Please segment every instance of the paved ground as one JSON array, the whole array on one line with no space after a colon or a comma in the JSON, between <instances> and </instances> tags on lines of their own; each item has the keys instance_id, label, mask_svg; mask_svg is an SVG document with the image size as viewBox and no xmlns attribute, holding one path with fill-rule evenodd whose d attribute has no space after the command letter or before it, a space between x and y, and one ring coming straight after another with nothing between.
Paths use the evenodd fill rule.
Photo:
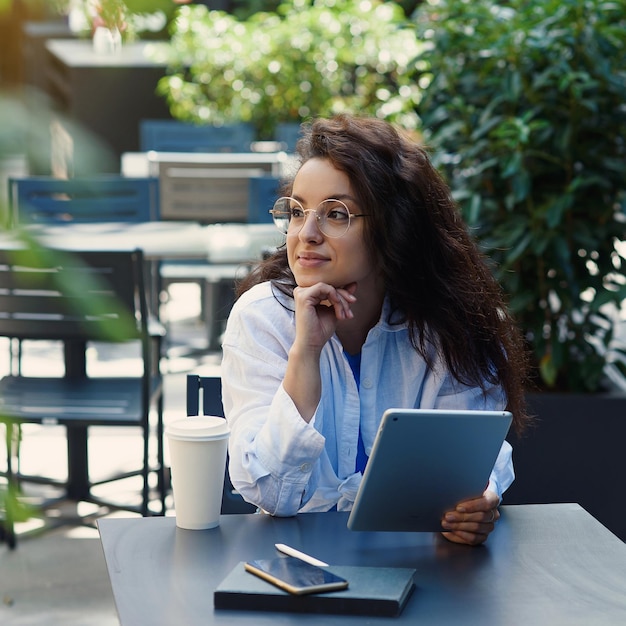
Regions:
<instances>
[{"instance_id":1,"label":"paved ground","mask_svg":"<svg viewBox=\"0 0 626 626\"><path fill-rule=\"evenodd\" d=\"M27 524L19 525L18 547L11 552L5 544L0 544L0 625L7 626L112 626L118 624L115 607L98 534L95 528L69 524L41 531L43 520L33 520ZM185 377L188 372L209 373L219 372L220 353L206 351L204 326L198 319L198 300L194 285L181 285L173 288L174 298L168 310L170 329L169 358L164 362L165 378L165 423L185 414ZM29 425L26 429L22 451L22 468L25 473L36 472L40 467L64 477L65 469L65 435L63 427ZM92 471L97 473L99 468L110 468L112 462L122 468L140 453L141 435L131 429L112 429L100 428L90 433L90 460ZM134 354L108 354L102 356L98 368L132 368L138 366ZM48 513L47 523L57 516L63 520L77 513L81 515L96 512L95 507L85 504L67 505ZM29 366L33 371L50 370L52 353L44 352L31 354ZM115 486L115 496L134 498L139 486L136 479L130 479L124 487ZM6 363L0 360L0 375L6 370ZM4 468L4 456L0 453L0 464ZM33 489L30 493L35 498L40 493ZM115 513L114 515L132 516L132 513ZM2 345L0 354L4 354L6 346Z\"/></svg>"}]
</instances>

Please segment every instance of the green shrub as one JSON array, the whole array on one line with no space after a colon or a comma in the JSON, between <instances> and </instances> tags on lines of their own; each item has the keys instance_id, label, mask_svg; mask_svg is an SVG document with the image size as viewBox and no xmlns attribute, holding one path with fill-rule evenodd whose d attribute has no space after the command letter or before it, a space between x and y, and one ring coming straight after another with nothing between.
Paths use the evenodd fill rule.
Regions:
<instances>
[{"instance_id":1,"label":"green shrub","mask_svg":"<svg viewBox=\"0 0 626 626\"><path fill-rule=\"evenodd\" d=\"M173 117L197 123L254 122L261 138L271 138L277 122L299 122L312 116L325 116L342 111L363 112L396 121L409 128L416 127L417 119L414 109L418 91L411 74L411 62L419 52L414 30L398 4L373 0L297 0L280 4L276 13L258 13L243 22L224 12L206 10L204 6L182 7L172 27L171 40L167 55L170 74L159 82L159 92L166 97Z\"/></svg>"},{"instance_id":2,"label":"green shrub","mask_svg":"<svg viewBox=\"0 0 626 626\"><path fill-rule=\"evenodd\" d=\"M469 224L496 265L496 272L528 337L543 387L565 390L596 390L601 388L605 361L610 358L616 310L626 297L625 244L615 244L626 236L626 1L622 0L511 0L505 3L488 0L431 0L422 4L414 16L418 35L426 45L418 60L419 82L424 89L419 109L426 137L437 153L437 161L452 185Z\"/></svg>"}]
</instances>

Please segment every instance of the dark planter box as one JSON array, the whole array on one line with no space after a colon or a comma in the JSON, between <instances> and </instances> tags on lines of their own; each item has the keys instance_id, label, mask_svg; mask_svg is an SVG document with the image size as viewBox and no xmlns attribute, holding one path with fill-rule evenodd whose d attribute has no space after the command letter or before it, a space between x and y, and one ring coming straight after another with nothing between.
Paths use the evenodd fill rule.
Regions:
<instances>
[{"instance_id":1,"label":"dark planter box","mask_svg":"<svg viewBox=\"0 0 626 626\"><path fill-rule=\"evenodd\" d=\"M626 502L624 498L624 483L626 479L626 394L562 394L543 393L528 395L529 411L536 416L536 425L520 438L510 433L508 439L513 446L513 457L517 479L504 495L503 504L577 502L620 538L626 542Z\"/></svg>"}]
</instances>

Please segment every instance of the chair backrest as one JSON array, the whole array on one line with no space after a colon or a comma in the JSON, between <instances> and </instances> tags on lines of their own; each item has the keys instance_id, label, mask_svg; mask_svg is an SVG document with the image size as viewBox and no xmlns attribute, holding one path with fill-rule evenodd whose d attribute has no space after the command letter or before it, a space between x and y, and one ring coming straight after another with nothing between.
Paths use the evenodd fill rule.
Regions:
<instances>
[{"instance_id":1,"label":"chair backrest","mask_svg":"<svg viewBox=\"0 0 626 626\"><path fill-rule=\"evenodd\" d=\"M12 178L9 183L9 191L11 212L10 225L34 223L43 224L106 222L148 222L159 218L159 184L157 178L129 178L118 175L110 175L68 179L60 179L43 176L35 176L20 178Z\"/></svg>"},{"instance_id":2,"label":"chair backrest","mask_svg":"<svg viewBox=\"0 0 626 626\"><path fill-rule=\"evenodd\" d=\"M275 132L275 139L280 145L280 149L290 153L295 153L297 142L301 136L301 125L296 122L284 122L277 124Z\"/></svg>"},{"instance_id":3,"label":"chair backrest","mask_svg":"<svg viewBox=\"0 0 626 626\"><path fill-rule=\"evenodd\" d=\"M212 125L197 125L174 120L147 120L141 120L139 130L141 151L183 152L250 152L252 143L255 137L255 129L251 124L243 123L224 124L220 126Z\"/></svg>"},{"instance_id":4,"label":"chair backrest","mask_svg":"<svg viewBox=\"0 0 626 626\"><path fill-rule=\"evenodd\" d=\"M221 378L217 376L201 376L193 374L187 375L186 394L187 416L200 415L200 406L202 406L202 414L215 416L224 417L224 411L221 398ZM234 488L226 470L225 474L221 513L223 514L256 513L257 507L245 501ZM202 405L199 403L202 396Z\"/></svg>"},{"instance_id":5,"label":"chair backrest","mask_svg":"<svg viewBox=\"0 0 626 626\"><path fill-rule=\"evenodd\" d=\"M147 307L144 283L143 257L141 251L105 252L73 252L45 249L0 250L0 336L27 339L78 341L103 341L118 342L141 339L148 350L147 331Z\"/></svg>"},{"instance_id":6,"label":"chair backrest","mask_svg":"<svg viewBox=\"0 0 626 626\"><path fill-rule=\"evenodd\" d=\"M162 220L191 220L206 224L225 223L244 223L248 221L249 191L249 179L264 176L280 176L287 158L285 153L213 154L182 154L153 152L149 154L151 176L158 176L160 184L160 215Z\"/></svg>"},{"instance_id":7,"label":"chair backrest","mask_svg":"<svg viewBox=\"0 0 626 626\"><path fill-rule=\"evenodd\" d=\"M201 376L194 374L188 374L186 385L186 408L188 416L207 415L224 417L224 411L221 396L221 378L218 376ZM200 406L202 406L202 410L200 413ZM202 398L202 404L199 403Z\"/></svg>"},{"instance_id":8,"label":"chair backrest","mask_svg":"<svg viewBox=\"0 0 626 626\"><path fill-rule=\"evenodd\" d=\"M278 176L255 176L248 181L248 189L249 193L248 204L248 222L251 224L268 224L272 222L272 217L270 210L274 205L278 197L281 181Z\"/></svg>"}]
</instances>

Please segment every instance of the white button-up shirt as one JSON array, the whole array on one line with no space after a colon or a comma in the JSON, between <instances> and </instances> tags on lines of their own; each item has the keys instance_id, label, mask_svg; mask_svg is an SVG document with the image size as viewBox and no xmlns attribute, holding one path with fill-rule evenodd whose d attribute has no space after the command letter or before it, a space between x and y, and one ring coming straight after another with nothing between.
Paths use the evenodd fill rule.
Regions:
<instances>
[{"instance_id":1,"label":"white button-up shirt","mask_svg":"<svg viewBox=\"0 0 626 626\"><path fill-rule=\"evenodd\" d=\"M336 506L339 511L351 510L361 478L361 473L354 473L360 427L366 454L370 453L383 412L389 408L502 410L506 403L501 388L490 388L486 391L461 385L450 375L434 348L430 354L432 363L430 367L411 345L407 324L389 324L389 307L386 301L380 320L370 331L362 348L359 389L338 337L332 337L323 348L320 359L322 390L320 402L311 421L305 423L282 384L286 369L289 350L295 338L294 300L282 295L267 282L249 289L236 303L229 317L223 343L222 380L224 410L231 429L229 444L231 481L245 499L274 515L289 516L301 511L326 511ZM500 497L514 479L510 445L505 440L490 477L489 488Z\"/></svg>"}]
</instances>

